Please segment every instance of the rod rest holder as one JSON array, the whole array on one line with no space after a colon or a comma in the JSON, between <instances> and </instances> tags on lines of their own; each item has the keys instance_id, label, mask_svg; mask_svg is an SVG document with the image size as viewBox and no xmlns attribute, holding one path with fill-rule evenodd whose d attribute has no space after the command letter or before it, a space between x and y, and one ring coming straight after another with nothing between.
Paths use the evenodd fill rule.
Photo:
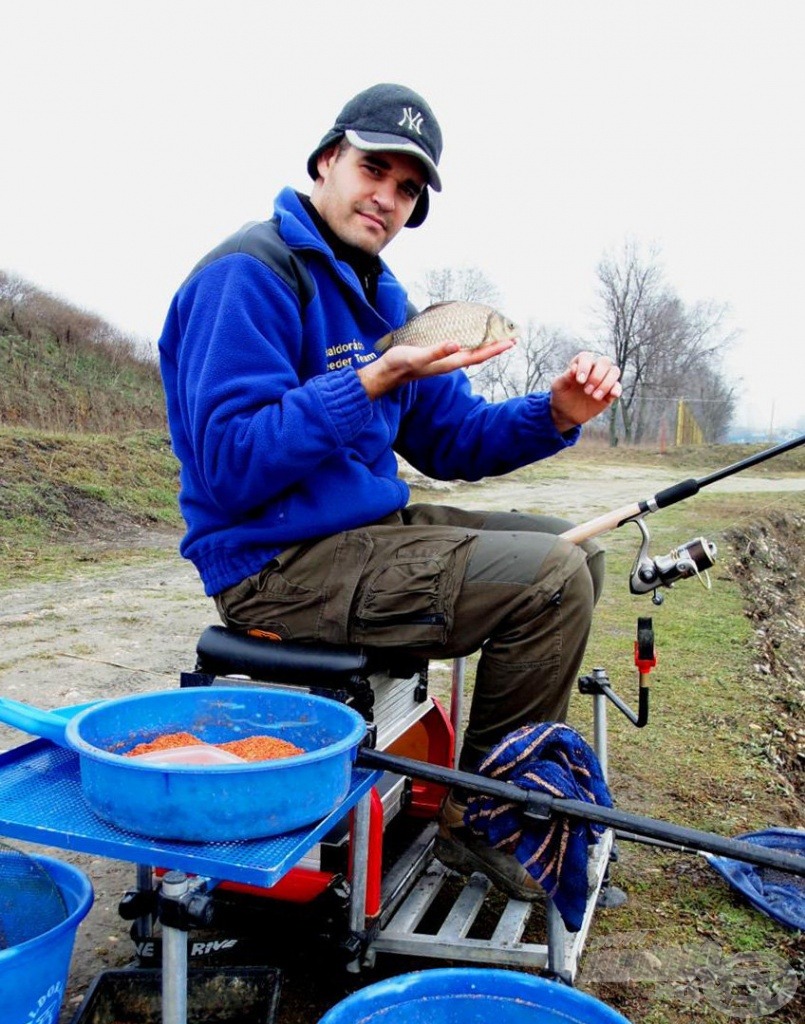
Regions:
<instances>
[{"instance_id":1,"label":"rod rest holder","mask_svg":"<svg viewBox=\"0 0 805 1024\"><path fill-rule=\"evenodd\" d=\"M601 668L594 668L592 675L583 676L578 679L578 689L580 693L590 695L602 695L614 704L635 727L642 728L647 724L649 715L649 687L641 686L638 692L638 711L636 712L614 692L605 670Z\"/></svg>"}]
</instances>

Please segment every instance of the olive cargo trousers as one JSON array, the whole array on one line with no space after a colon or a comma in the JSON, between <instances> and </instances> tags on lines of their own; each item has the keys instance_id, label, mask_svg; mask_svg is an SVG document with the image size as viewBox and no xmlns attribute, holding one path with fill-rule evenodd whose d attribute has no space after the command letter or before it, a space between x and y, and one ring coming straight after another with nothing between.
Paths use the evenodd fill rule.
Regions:
<instances>
[{"instance_id":1,"label":"olive cargo trousers","mask_svg":"<svg viewBox=\"0 0 805 1024\"><path fill-rule=\"evenodd\" d=\"M586 645L594 606L603 585L603 550L592 541L578 547L556 536L572 524L556 517L497 512L467 511L442 505L412 505L375 524L290 547L253 576L215 596L218 612L227 626L239 629L259 628L282 639L339 644L407 647L426 658L449 659L481 651L459 767L472 772L482 758L509 731L531 722L564 720Z\"/></svg>"}]
</instances>

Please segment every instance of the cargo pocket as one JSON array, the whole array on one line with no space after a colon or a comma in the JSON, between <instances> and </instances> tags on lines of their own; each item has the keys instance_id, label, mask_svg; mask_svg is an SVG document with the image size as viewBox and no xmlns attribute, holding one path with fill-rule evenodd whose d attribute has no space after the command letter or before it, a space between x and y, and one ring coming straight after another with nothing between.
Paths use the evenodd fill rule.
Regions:
<instances>
[{"instance_id":1,"label":"cargo pocket","mask_svg":"<svg viewBox=\"0 0 805 1024\"><path fill-rule=\"evenodd\" d=\"M352 641L369 645L406 645L444 643L452 626L454 595L458 588L452 572L453 561L436 554L424 556L398 558L376 569L367 577L358 599L352 622Z\"/></svg>"},{"instance_id":2,"label":"cargo pocket","mask_svg":"<svg viewBox=\"0 0 805 1024\"><path fill-rule=\"evenodd\" d=\"M258 628L275 632L282 639L303 636L314 627L318 619L322 596L320 591L298 585L286 579L279 570L278 560L274 559L262 570L221 594L217 595L215 601L222 618L229 628L244 629Z\"/></svg>"}]
</instances>

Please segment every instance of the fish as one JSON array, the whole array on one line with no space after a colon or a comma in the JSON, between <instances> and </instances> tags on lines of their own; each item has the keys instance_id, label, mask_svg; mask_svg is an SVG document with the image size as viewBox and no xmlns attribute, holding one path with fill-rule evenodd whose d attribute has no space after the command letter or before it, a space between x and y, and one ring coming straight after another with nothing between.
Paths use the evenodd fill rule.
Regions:
<instances>
[{"instance_id":1,"label":"fish","mask_svg":"<svg viewBox=\"0 0 805 1024\"><path fill-rule=\"evenodd\" d=\"M492 307L481 303L462 301L445 301L430 306L413 317L402 326L380 338L374 345L376 351L383 352L394 345L411 345L418 347L430 347L449 341L457 342L462 349L474 350L499 341L517 338L520 330L515 323Z\"/></svg>"}]
</instances>

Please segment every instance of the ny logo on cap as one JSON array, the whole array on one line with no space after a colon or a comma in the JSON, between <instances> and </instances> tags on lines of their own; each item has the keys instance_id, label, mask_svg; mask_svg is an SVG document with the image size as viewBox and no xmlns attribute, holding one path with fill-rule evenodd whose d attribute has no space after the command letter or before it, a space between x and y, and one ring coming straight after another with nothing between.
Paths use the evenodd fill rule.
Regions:
<instances>
[{"instance_id":1,"label":"ny logo on cap","mask_svg":"<svg viewBox=\"0 0 805 1024\"><path fill-rule=\"evenodd\" d=\"M399 127L404 127L414 131L421 136L421 131L423 120L423 115L419 112L414 113L412 107L404 107L401 120L397 123Z\"/></svg>"}]
</instances>

